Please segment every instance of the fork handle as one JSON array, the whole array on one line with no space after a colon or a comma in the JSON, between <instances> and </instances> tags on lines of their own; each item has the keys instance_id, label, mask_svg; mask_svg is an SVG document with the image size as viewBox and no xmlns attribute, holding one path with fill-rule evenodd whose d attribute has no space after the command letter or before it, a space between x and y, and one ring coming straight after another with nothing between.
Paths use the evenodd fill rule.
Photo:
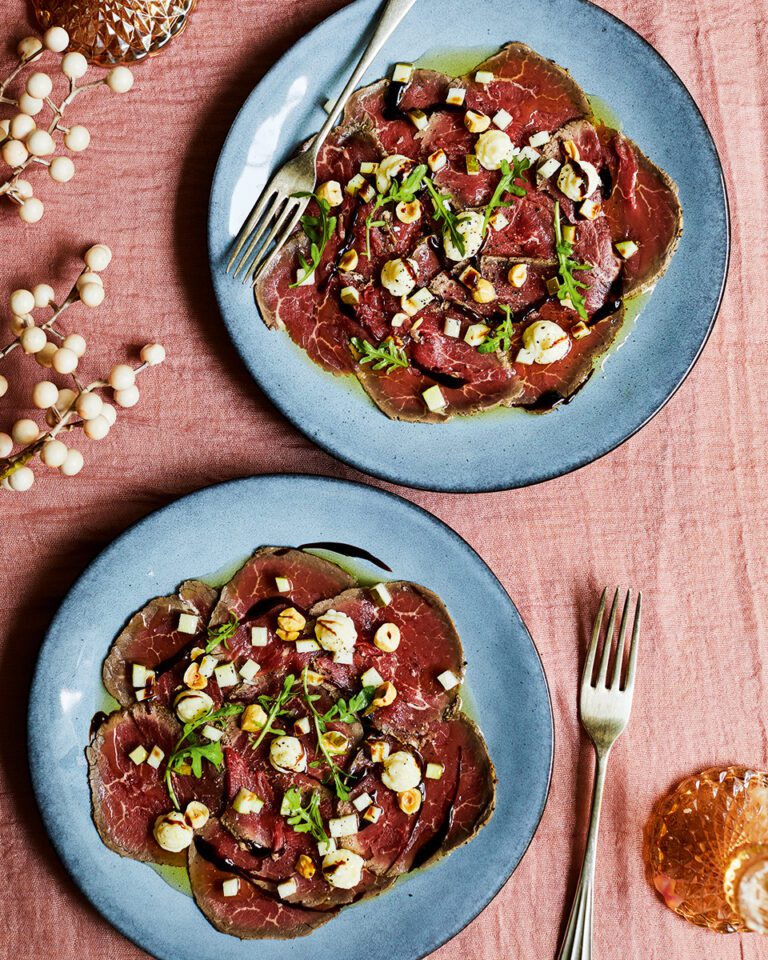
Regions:
<instances>
[{"instance_id":1,"label":"fork handle","mask_svg":"<svg viewBox=\"0 0 768 960\"><path fill-rule=\"evenodd\" d=\"M581 872L558 960L591 960L592 952L592 935L593 891L598 833L607 766L610 749L602 751L596 750L597 759L590 820Z\"/></svg>"},{"instance_id":2,"label":"fork handle","mask_svg":"<svg viewBox=\"0 0 768 960\"><path fill-rule=\"evenodd\" d=\"M311 148L316 158L321 147L363 76L388 39L413 6L416 0L389 0L384 7L371 39L362 57L314 141Z\"/></svg>"}]
</instances>

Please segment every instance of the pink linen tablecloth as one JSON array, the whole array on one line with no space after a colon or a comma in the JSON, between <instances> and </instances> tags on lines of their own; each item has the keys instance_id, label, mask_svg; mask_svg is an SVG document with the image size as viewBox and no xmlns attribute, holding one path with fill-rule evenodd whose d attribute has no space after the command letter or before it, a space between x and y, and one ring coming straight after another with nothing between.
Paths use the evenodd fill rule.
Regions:
<instances>
[{"instance_id":1,"label":"pink linen tablecloth","mask_svg":"<svg viewBox=\"0 0 768 960\"><path fill-rule=\"evenodd\" d=\"M453 496L400 491L450 524L480 552L512 594L539 647L551 686L558 740L551 797L538 834L514 878L478 919L434 956L443 960L553 957L575 885L592 756L574 715L580 653L600 587L619 582L643 588L649 601L632 724L614 752L599 852L595 960L753 960L768 956L768 943L754 936L717 937L687 925L662 906L643 879L642 828L655 798L687 774L709 765L736 762L768 767L768 599L768 512L765 385L768 380L766 302L768 198L764 161L768 143L767 5L711 0L607 0L605 5L654 44L688 85L714 132L724 163L732 203L733 249L729 289L711 341L685 387L649 426L615 453L572 475L530 490L483 496ZM239 105L261 75L300 35L339 6L339 0L234 0L202 3L187 35L138 72L134 93L118 101L84 100L76 115L93 129L93 144L68 187L45 185L46 219L25 229L5 207L0 218L0 303L16 286L71 281L78 252L93 241L109 242L116 256L105 278L109 301L88 320L94 360L157 338L170 348L168 365L147 375L143 400L101 444L88 444L86 468L74 481L43 474L30 494L0 496L0 959L131 960L145 955L110 927L83 898L56 859L37 815L28 779L23 731L31 671L45 629L63 593L98 551L132 522L181 494L222 479L269 471L301 471L362 479L318 450L282 420L251 382L222 329L209 285L204 234L209 185L220 146ZM19 0L0 0L3 39L25 35L26 6ZM6 429L26 399L20 378L0 404L0 429Z\"/></svg>"}]
</instances>

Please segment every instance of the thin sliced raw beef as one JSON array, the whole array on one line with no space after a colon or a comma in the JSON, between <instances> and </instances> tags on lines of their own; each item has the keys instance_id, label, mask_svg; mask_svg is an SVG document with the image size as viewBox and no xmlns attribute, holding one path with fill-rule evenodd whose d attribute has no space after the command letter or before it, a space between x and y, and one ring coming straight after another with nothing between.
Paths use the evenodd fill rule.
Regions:
<instances>
[{"instance_id":1,"label":"thin sliced raw beef","mask_svg":"<svg viewBox=\"0 0 768 960\"><path fill-rule=\"evenodd\" d=\"M249 872L259 861L242 850L231 837L228 843L226 832L215 821L211 821L197 841L188 850L188 868L193 895L197 904L212 925L222 932L244 939L288 939L306 935L333 917L333 912L311 910L299 905L291 905L260 887L250 879ZM234 877L240 880L238 892L234 897L224 897L223 882Z\"/></svg>"},{"instance_id":2,"label":"thin sliced raw beef","mask_svg":"<svg viewBox=\"0 0 768 960\"><path fill-rule=\"evenodd\" d=\"M128 754L140 745L149 752L156 745L169 757L181 733L181 728L175 717L163 707L139 704L110 715L96 732L86 751L88 764L94 822L104 843L120 855L138 860L180 865L185 861L184 855L165 852L155 841L152 832L156 817L173 809L164 781L165 760L157 770L147 763L135 764ZM221 803L223 792L223 774L206 762L201 779L173 774L172 782L182 810L191 799L199 799L215 813Z\"/></svg>"},{"instance_id":3,"label":"thin sliced raw beef","mask_svg":"<svg viewBox=\"0 0 768 960\"><path fill-rule=\"evenodd\" d=\"M463 676L464 665L462 646L454 624L441 600L430 590L407 581L386 584L392 600L384 608L376 605L369 590L357 588L317 605L310 613L317 618L330 609L345 613L354 621L358 634L352 665L334 663L332 656L321 654L314 660L313 668L330 679L339 688L349 692L358 689L358 676L373 666L384 680L392 682L399 693L391 706L378 709L371 718L372 725L380 730L411 735L424 730L437 718L444 716L457 702L457 688L447 692L436 678L448 669L459 678ZM395 624L400 630L400 644L394 652L386 653L373 644L377 628L386 623Z\"/></svg>"},{"instance_id":4,"label":"thin sliced raw beef","mask_svg":"<svg viewBox=\"0 0 768 960\"><path fill-rule=\"evenodd\" d=\"M172 659L195 640L195 636L177 631L179 616L186 613L199 617L200 630L197 636L204 636L207 623L218 593L203 582L192 580L182 583L177 594L154 599L131 618L127 625L115 640L103 668L103 682L109 693L124 707L135 702L135 692L131 682L132 663L138 663L149 668L154 668Z\"/></svg>"}]
</instances>

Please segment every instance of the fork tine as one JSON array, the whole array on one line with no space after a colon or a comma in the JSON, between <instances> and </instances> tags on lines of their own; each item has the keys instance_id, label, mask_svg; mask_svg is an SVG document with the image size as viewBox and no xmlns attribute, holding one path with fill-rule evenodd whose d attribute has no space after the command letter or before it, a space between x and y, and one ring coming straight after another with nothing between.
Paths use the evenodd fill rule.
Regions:
<instances>
[{"instance_id":1,"label":"fork tine","mask_svg":"<svg viewBox=\"0 0 768 960\"><path fill-rule=\"evenodd\" d=\"M615 623L618 606L619 588L617 587L614 595L604 642L599 671L597 686L606 686L607 674L613 641Z\"/></svg>"},{"instance_id":2,"label":"fork tine","mask_svg":"<svg viewBox=\"0 0 768 960\"><path fill-rule=\"evenodd\" d=\"M637 656L641 621L642 593L639 591L635 613L631 643L630 647L626 681L623 688L631 692L634 686L637 660Z\"/></svg>"},{"instance_id":3,"label":"fork tine","mask_svg":"<svg viewBox=\"0 0 768 960\"><path fill-rule=\"evenodd\" d=\"M237 277L241 270L245 270L242 280L243 283L247 282L248 276L247 266L249 261L254 254L264 234L272 222L280 213L284 208L284 204L288 202L277 194L272 204L262 218L257 228L251 236L250 241L237 266L233 274L233 278Z\"/></svg>"},{"instance_id":4,"label":"fork tine","mask_svg":"<svg viewBox=\"0 0 768 960\"><path fill-rule=\"evenodd\" d=\"M628 588L621 617L619 631L619 637L615 657L612 679L610 685L611 689L619 689L620 681L623 667L625 644L625 637L628 624L629 614L629 610L631 599L631 590Z\"/></svg>"},{"instance_id":5,"label":"fork tine","mask_svg":"<svg viewBox=\"0 0 768 960\"><path fill-rule=\"evenodd\" d=\"M229 273L239 254L247 242L253 230L261 218L269 201L275 194L271 181L263 190L259 198L241 229L238 235L235 246L228 263L226 272ZM238 270L242 267L242 263L239 264Z\"/></svg>"},{"instance_id":6,"label":"fork tine","mask_svg":"<svg viewBox=\"0 0 768 960\"><path fill-rule=\"evenodd\" d=\"M253 261L243 274L243 283L250 282L259 271L271 258L270 249L273 242L283 228L289 217L295 210L295 201L289 197L287 203L280 213L269 234L262 244Z\"/></svg>"},{"instance_id":7,"label":"fork tine","mask_svg":"<svg viewBox=\"0 0 768 960\"><path fill-rule=\"evenodd\" d=\"M594 622L593 630L591 639L584 668L582 682L584 684L591 685L592 676L603 617L605 610L607 595L607 588L605 588L602 594L599 609Z\"/></svg>"},{"instance_id":8,"label":"fork tine","mask_svg":"<svg viewBox=\"0 0 768 960\"><path fill-rule=\"evenodd\" d=\"M293 232L302 215L305 205L299 204L290 220L283 229L280 235L276 240L272 251L266 258L257 271L253 275L253 280L252 284L255 288L263 272L272 260L276 257L287 241Z\"/></svg>"}]
</instances>

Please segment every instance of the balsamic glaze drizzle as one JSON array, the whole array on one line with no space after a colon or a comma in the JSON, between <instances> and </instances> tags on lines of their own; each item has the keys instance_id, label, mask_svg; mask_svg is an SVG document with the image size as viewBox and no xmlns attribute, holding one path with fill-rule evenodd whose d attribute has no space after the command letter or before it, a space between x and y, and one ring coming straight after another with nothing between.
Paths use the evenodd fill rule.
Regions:
<instances>
[{"instance_id":1,"label":"balsamic glaze drizzle","mask_svg":"<svg viewBox=\"0 0 768 960\"><path fill-rule=\"evenodd\" d=\"M320 541L300 545L297 549L301 550L310 549L322 549L337 553L346 556L364 560L388 572L392 572L392 568L369 552L362 548L345 543L329 541Z\"/></svg>"}]
</instances>

